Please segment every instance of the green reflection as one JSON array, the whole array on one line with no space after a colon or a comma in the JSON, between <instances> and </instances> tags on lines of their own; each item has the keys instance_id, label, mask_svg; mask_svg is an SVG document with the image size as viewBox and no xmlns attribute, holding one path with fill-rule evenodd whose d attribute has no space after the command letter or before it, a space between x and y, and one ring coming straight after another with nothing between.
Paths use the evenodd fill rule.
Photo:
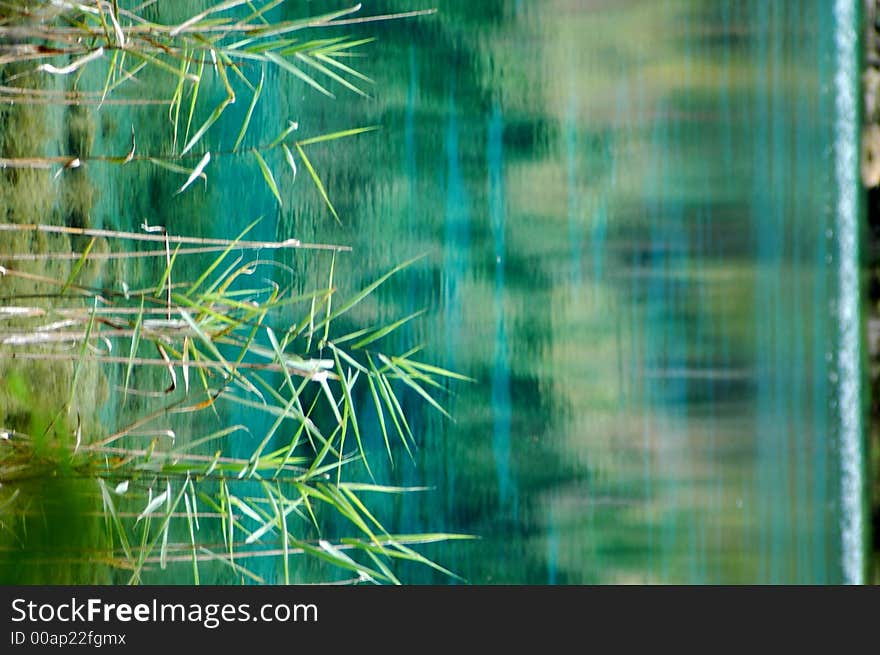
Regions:
<instances>
[{"instance_id":1,"label":"green reflection","mask_svg":"<svg viewBox=\"0 0 880 655\"><path fill-rule=\"evenodd\" d=\"M383 509L394 532L451 531L478 534L480 541L438 545L426 553L475 583L734 582L841 582L840 420L833 358L839 328L834 317L837 242L832 172L834 41L831 3L820 0L661 0L654 2L398 0L369 3L370 14L438 6L436 17L361 26L363 36L378 36L363 69L377 81L370 98L315 99L304 86L273 75L243 147L271 139L288 119L309 133L380 124L382 132L310 151L343 222L335 226L305 174L285 186L282 210L262 183L258 169L232 157L214 170L210 187L172 201L173 179L156 171L140 182L131 170L91 173L101 191L92 216L109 227L132 228L146 217L173 230L227 236L262 214L255 238L296 238L353 244L356 254L337 263L343 293L360 287L394 264L426 250L430 255L350 315L351 326L389 321L427 307L427 317L402 329L397 344L425 343L428 356L478 380L473 386L456 385L447 400L454 423L426 413L417 396L403 401L421 445L412 463L402 451L383 475L402 485L425 484L433 492L391 501ZM144 149L161 144L161 116L131 107ZM129 115L105 126L93 146L125 151ZM209 137L218 148L234 141L245 106L234 107ZM326 275L325 264L286 255L284 260L304 281ZM405 569L400 577L417 582L447 582L425 570ZM222 419L261 427L255 414L229 412ZM368 448L383 449L380 433L363 435Z\"/></svg>"}]
</instances>

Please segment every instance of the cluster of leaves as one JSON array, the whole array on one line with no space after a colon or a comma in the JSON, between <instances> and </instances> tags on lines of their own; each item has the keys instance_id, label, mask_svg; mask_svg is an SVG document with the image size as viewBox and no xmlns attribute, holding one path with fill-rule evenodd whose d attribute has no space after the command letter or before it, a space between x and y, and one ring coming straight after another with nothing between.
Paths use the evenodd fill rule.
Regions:
<instances>
[{"instance_id":1,"label":"cluster of leaves","mask_svg":"<svg viewBox=\"0 0 880 655\"><path fill-rule=\"evenodd\" d=\"M367 435L380 436L392 465L397 441L409 454L416 440L399 399L403 390L411 391L445 414L435 397L456 374L417 359L418 348L393 356L376 348L419 313L386 324L336 335L337 321L409 262L399 265L346 301L334 300L335 256L347 248L287 241L264 242L181 237L147 226L147 234L41 225L0 225L1 230L64 232L89 240L81 253L3 254L2 277L24 279L45 290L43 304L0 306L0 319L11 319L0 333L0 358L64 361L73 365L69 397L36 433L3 429L0 445L0 480L10 483L59 471L98 486L106 542L88 557L125 573L127 582L140 583L151 570L179 563L191 563L193 582L200 583L206 565L229 567L242 579L265 581L253 563L267 557L279 560L280 580L292 582L291 559L300 554L356 575L353 581L398 582L393 563L401 559L447 571L418 552L413 546L461 535L388 533L363 496L417 491L377 483L368 459ZM1 81L0 100L23 104L167 104L170 153L140 153L133 126L129 152L115 156L85 155L0 160L3 167L76 168L93 159L115 163L147 162L185 176L178 194L204 178L213 157L240 151L261 97L268 68L275 67L329 97L334 84L361 96L371 80L348 63L366 39L311 36L312 30L393 16L354 18L359 6L299 20L270 21L271 14L284 0L232 0L220 2L171 25L148 19L151 2L53 0L45 4L8 3L0 19L0 64L15 63L16 74L67 78L67 91L40 85L15 86L8 76ZM97 365L121 383L119 406L135 395L158 398L161 406L108 435L88 435L69 420L80 410L82 372ZM365 127L296 139L298 124L291 121L274 139L249 150L279 205L283 197L265 154L278 149L295 176L298 166L305 167L330 213L340 220L306 151L309 146L370 131ZM79 283L79 274L88 263L135 257L162 257L166 263L158 280L141 290L95 288ZM297 294L289 271L276 262L243 253L309 247L333 253L327 286ZM228 425L208 435L177 435L179 418L223 413L231 405L267 415L271 426L260 435L246 425ZM208 150L205 135L240 96L249 102L231 151ZM147 69L168 76L170 96L159 100L117 97ZM17 260L72 260L69 276L59 280L17 268ZM184 258L218 252L193 281L178 282ZM157 250L92 248L99 240L162 242ZM143 389L147 370L167 376L164 390ZM18 513L17 491L0 498L0 513ZM370 402L377 424L366 427L356 405ZM35 468L35 446L66 431L68 438L54 438ZM270 269L269 283L249 286L257 271ZM103 79L99 88L86 88L86 79ZM340 522L353 533L338 535Z\"/></svg>"},{"instance_id":2,"label":"cluster of leaves","mask_svg":"<svg viewBox=\"0 0 880 655\"><path fill-rule=\"evenodd\" d=\"M375 17L354 17L361 5L297 20L269 21L269 17L286 0L230 0L213 5L172 25L147 19L146 13L151 3L139 3L127 9L116 0L75 1L59 0L34 7L11 5L6 16L0 19L0 35L16 45L0 51L0 64L34 62L30 74L74 77L74 91L59 95L54 91L0 87L0 99L12 102L92 102L101 106L136 80L146 68L167 74L170 97L156 100L140 98L121 100L125 103L153 102L167 106L171 129L171 153L138 153L134 127L129 151L125 155L88 157L123 164L142 160L187 177L177 192L185 191L197 178L207 180L205 171L214 156L239 152L263 90L267 69L271 66L295 77L319 93L333 98L333 84L365 97L364 85L373 81L348 63L359 47L373 40L342 36L312 37L315 30L374 20L416 15L422 12ZM299 122L291 120L272 141L249 149L277 203L283 203L277 180L266 159L266 152L278 149L295 177L299 163L307 171L328 210L336 220L340 220L325 187L306 152L307 146L373 130L372 126L295 139ZM241 97L249 98L249 104L231 151L219 152L202 147L204 137L229 107ZM44 167L53 164L66 168L80 167L84 162L79 156L3 160L4 166ZM104 68L102 88L88 89L78 82L85 70ZM196 109L214 95L203 90L219 80L224 97L206 111Z\"/></svg>"}]
</instances>

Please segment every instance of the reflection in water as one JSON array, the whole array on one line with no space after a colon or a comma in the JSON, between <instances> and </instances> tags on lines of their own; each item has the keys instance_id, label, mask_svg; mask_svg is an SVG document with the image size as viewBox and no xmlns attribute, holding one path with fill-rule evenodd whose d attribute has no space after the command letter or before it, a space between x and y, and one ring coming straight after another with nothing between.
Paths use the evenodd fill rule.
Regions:
<instances>
[{"instance_id":1,"label":"reflection in water","mask_svg":"<svg viewBox=\"0 0 880 655\"><path fill-rule=\"evenodd\" d=\"M345 219L357 227L333 235L356 246L357 263L344 261L352 288L389 265L425 250L433 255L404 275L403 293L385 292L379 313L394 317L427 305L428 314L410 335L426 345L426 355L478 380L474 385L455 385L447 402L455 422L442 421L410 402L421 435L415 468L401 457L392 473L400 483L423 483L436 491L396 502L399 531L444 529L479 534L480 541L437 546L431 553L472 582L831 582L846 579L841 521L841 416L828 353L836 348L840 325L827 309L843 285L824 257L838 255L834 183L827 154L833 146L835 40L825 26L852 27L821 0L778 3L686 0L606 3L595 7L555 0L541 3L442 2L437 18L370 27L380 43L371 53L377 100L311 104L297 115L304 126L343 113L335 127L381 123L381 136L349 142L334 161L322 162L333 188L347 190ZM327 223L299 210L295 224L282 215L280 232L327 235ZM422 7L418 2L377 2L376 11ZM415 570L414 581L443 581ZM650 33L650 42L626 35Z\"/></svg>"},{"instance_id":2,"label":"reflection in water","mask_svg":"<svg viewBox=\"0 0 880 655\"><path fill-rule=\"evenodd\" d=\"M565 150L568 196L568 213L571 272L572 277L571 282L572 290L576 292L580 287L583 277L581 269L582 247L582 238L580 228L580 215L582 210L580 205L579 178L576 158L578 149L574 111L574 100L572 100L565 121ZM594 239L593 255L594 259L594 266L601 267L601 252L597 260L596 255L600 247Z\"/></svg>"},{"instance_id":3,"label":"reflection in water","mask_svg":"<svg viewBox=\"0 0 880 655\"><path fill-rule=\"evenodd\" d=\"M458 353L463 338L464 304L463 291L464 277L470 266L470 228L469 203L466 192L460 162L459 124L454 95L454 90L450 90L448 114L445 140L446 168L446 193L443 240L444 259L442 273L442 304L445 310L445 366L456 371L461 365L461 358ZM446 463L447 509L451 510L455 504L457 462L450 457Z\"/></svg>"},{"instance_id":4,"label":"reflection in water","mask_svg":"<svg viewBox=\"0 0 880 655\"><path fill-rule=\"evenodd\" d=\"M451 397L455 424L426 421L420 480L439 489L416 501L418 514L442 521L444 528L481 534L479 544L443 546L437 555L475 582L735 581L822 582L844 580L839 487L841 425L827 355L840 330L827 308L838 277L824 259L837 245L825 235L837 219L830 204L836 193L826 154L832 145L834 39L811 26L836 24L826 3L755 3L670 0L590 8L564 3L487 3L471 17L460 2L444 2L439 20L382 29L379 68L386 75L376 108L352 111L354 123L378 116L387 127L384 141L358 151L381 171L370 195L383 211L395 205L395 120L400 114L409 181L420 210L408 216L412 232L406 254L427 246L439 255L412 277L441 284L425 331L429 352L442 342L447 363L479 380ZM364 243L393 231L396 218L361 207ZM395 256L370 252L373 269ZM649 45L622 34L652 33ZM408 67L395 68L405 42Z\"/></svg>"},{"instance_id":5,"label":"reflection in water","mask_svg":"<svg viewBox=\"0 0 880 655\"><path fill-rule=\"evenodd\" d=\"M510 356L504 304L505 296L504 261L506 257L505 244L505 219L502 134L503 127L500 107L496 104L493 109L487 131L487 148L489 212L493 234L495 261L495 278L493 300L496 327L495 332L495 345L491 378L493 423L493 447L496 464L497 480L501 507L506 508L515 498L511 475L511 403L510 380ZM513 514L517 513L514 505Z\"/></svg>"},{"instance_id":6,"label":"reflection in water","mask_svg":"<svg viewBox=\"0 0 880 655\"><path fill-rule=\"evenodd\" d=\"M862 578L856 254L856 199L839 190L855 187L854 66L855 0L672 0L589 3L567 2L386 0L368 3L371 14L439 5L438 17L359 27L378 39L364 65L377 82L372 100L316 98L294 79L269 77L276 98L254 118L244 146L271 140L284 120L298 120L305 135L380 123L381 133L336 142L313 156L345 225L334 227L306 178L285 186L284 208L278 211L256 168L246 175L216 171L213 184L169 206L153 206L173 182L157 173L151 184L162 192L126 198L126 182L106 180L94 220L131 228L147 215L177 231L235 232L261 213L266 217L258 236L351 243L356 254L337 262L342 293L361 287L391 266L424 251L430 255L403 273L352 319L373 322L428 309L422 321L410 324L386 348L425 343L425 358L474 377L476 384L454 384L445 402L455 421L444 421L415 398L404 399L421 446L412 461L401 451L383 474L402 485L425 485L433 491L391 500L381 513L395 532L453 531L477 534L481 540L436 545L427 553L474 583L711 582L842 582ZM295 257L290 263L304 279L326 274L327 261ZM448 578L427 569L405 570L404 580L443 583ZM222 207L246 207L235 226L217 218ZM255 414L229 410L225 418L257 427ZM120 125L112 151L125 151L128 127ZM363 435L381 457L382 436Z\"/></svg>"}]
</instances>

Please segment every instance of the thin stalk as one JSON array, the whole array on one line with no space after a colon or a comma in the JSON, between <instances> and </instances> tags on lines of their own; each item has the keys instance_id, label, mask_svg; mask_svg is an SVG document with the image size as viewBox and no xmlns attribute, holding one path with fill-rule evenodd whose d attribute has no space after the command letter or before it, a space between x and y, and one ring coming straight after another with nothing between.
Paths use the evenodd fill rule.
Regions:
<instances>
[{"instance_id":1,"label":"thin stalk","mask_svg":"<svg viewBox=\"0 0 880 655\"><path fill-rule=\"evenodd\" d=\"M299 239L291 238L281 241L250 241L192 237L173 235L162 235L89 228L80 228L42 224L13 224L1 223L0 231L13 232L27 232L58 233L71 235L92 236L116 239L127 239L139 241L150 241L179 244L211 245L247 249L282 249L287 248L341 251L351 251L352 247L343 245L312 243L303 243Z\"/></svg>"}]
</instances>

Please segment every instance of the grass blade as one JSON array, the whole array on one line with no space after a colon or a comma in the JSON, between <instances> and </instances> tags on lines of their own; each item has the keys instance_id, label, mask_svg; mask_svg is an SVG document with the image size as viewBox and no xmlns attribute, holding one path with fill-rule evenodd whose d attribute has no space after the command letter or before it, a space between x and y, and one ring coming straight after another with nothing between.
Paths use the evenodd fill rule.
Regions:
<instances>
[{"instance_id":1,"label":"grass blade","mask_svg":"<svg viewBox=\"0 0 880 655\"><path fill-rule=\"evenodd\" d=\"M254 92L249 106L246 113L243 123L233 147L233 151L237 151L242 141L249 126L255 107L262 92L265 75L265 66L261 70L260 80Z\"/></svg>"},{"instance_id":2,"label":"grass blade","mask_svg":"<svg viewBox=\"0 0 880 655\"><path fill-rule=\"evenodd\" d=\"M143 318L144 306L144 296L141 296L140 310L137 316L133 332L131 339L129 357L124 378L123 391L123 405L125 402L129 386L134 360L137 354L138 347L140 342L140 337Z\"/></svg>"},{"instance_id":3,"label":"grass blade","mask_svg":"<svg viewBox=\"0 0 880 655\"><path fill-rule=\"evenodd\" d=\"M378 130L380 126L366 126L368 127L355 128L339 131L301 140L296 143L300 146L306 146L347 137Z\"/></svg>"},{"instance_id":4,"label":"grass blade","mask_svg":"<svg viewBox=\"0 0 880 655\"><path fill-rule=\"evenodd\" d=\"M87 260L90 253L96 242L96 237L93 237L89 242L82 254L73 267L66 281L59 292L64 295L73 283L81 271Z\"/></svg>"},{"instance_id":5,"label":"grass blade","mask_svg":"<svg viewBox=\"0 0 880 655\"><path fill-rule=\"evenodd\" d=\"M427 255L423 254L412 258L396 266L381 276L347 301L329 317L316 326L316 329L323 327L325 321L335 319L349 311L373 292L393 275L425 257Z\"/></svg>"},{"instance_id":6,"label":"grass blade","mask_svg":"<svg viewBox=\"0 0 880 655\"><path fill-rule=\"evenodd\" d=\"M264 179L267 185L279 204L279 206L283 206L283 204L277 184L272 173L264 159L260 154L258 150L253 149L252 152L256 159Z\"/></svg>"},{"instance_id":7,"label":"grass blade","mask_svg":"<svg viewBox=\"0 0 880 655\"><path fill-rule=\"evenodd\" d=\"M360 96L366 98L370 97L365 92L344 78L311 57L304 53L298 53L296 57L346 88Z\"/></svg>"},{"instance_id":8,"label":"grass blade","mask_svg":"<svg viewBox=\"0 0 880 655\"><path fill-rule=\"evenodd\" d=\"M212 14L224 11L249 2L251 0L229 0L213 6L191 17L171 30L169 36L174 36L194 26L198 23Z\"/></svg>"},{"instance_id":9,"label":"grass blade","mask_svg":"<svg viewBox=\"0 0 880 655\"><path fill-rule=\"evenodd\" d=\"M294 179L295 179L297 172L297 167L293 155L287 145L282 143L281 146L285 156L286 161L291 169Z\"/></svg>"},{"instance_id":10,"label":"grass blade","mask_svg":"<svg viewBox=\"0 0 880 655\"><path fill-rule=\"evenodd\" d=\"M353 404L351 392L341 365L337 351L334 349L334 354L337 372L340 377L344 401L348 410L347 414L353 428L359 452L367 472L371 479L375 481L375 477L370 467L363 445L356 413Z\"/></svg>"},{"instance_id":11,"label":"grass blade","mask_svg":"<svg viewBox=\"0 0 880 655\"><path fill-rule=\"evenodd\" d=\"M336 98L333 94L291 62L278 54L273 52L269 52L265 53L265 58L302 80L307 84L321 93L331 98Z\"/></svg>"},{"instance_id":12,"label":"grass blade","mask_svg":"<svg viewBox=\"0 0 880 655\"><path fill-rule=\"evenodd\" d=\"M314 183L325 203L338 223L341 225L341 221L337 213L330 200L326 190L322 182L318 176L315 170L300 144L296 143L295 146Z\"/></svg>"},{"instance_id":13,"label":"grass blade","mask_svg":"<svg viewBox=\"0 0 880 655\"><path fill-rule=\"evenodd\" d=\"M167 489L149 501L145 507L137 517L137 521L139 521L154 513L166 500L169 496L169 491Z\"/></svg>"},{"instance_id":14,"label":"grass blade","mask_svg":"<svg viewBox=\"0 0 880 655\"><path fill-rule=\"evenodd\" d=\"M211 160L211 154L209 150L204 155L194 169L193 169L185 183L179 188L175 195L182 193L187 188L197 179L201 176L202 177L207 178L202 173L204 169Z\"/></svg>"},{"instance_id":15,"label":"grass blade","mask_svg":"<svg viewBox=\"0 0 880 655\"><path fill-rule=\"evenodd\" d=\"M368 83L375 83L372 79L356 70L340 62L329 55L318 52L311 53L313 57L327 64L335 67L350 75Z\"/></svg>"},{"instance_id":16,"label":"grass blade","mask_svg":"<svg viewBox=\"0 0 880 655\"><path fill-rule=\"evenodd\" d=\"M426 310L419 310L387 326L376 331L369 336L357 342L350 347L353 349L359 349L382 338L413 319L424 314Z\"/></svg>"},{"instance_id":17,"label":"grass blade","mask_svg":"<svg viewBox=\"0 0 880 655\"><path fill-rule=\"evenodd\" d=\"M231 98L227 98L219 104L207 119L190 139L182 151L180 156L184 155L195 146L205 133L222 114L226 108L234 100Z\"/></svg>"},{"instance_id":18,"label":"grass blade","mask_svg":"<svg viewBox=\"0 0 880 655\"><path fill-rule=\"evenodd\" d=\"M277 147L281 143L293 132L297 130L299 126L297 122L289 121L287 127L265 148L270 149Z\"/></svg>"},{"instance_id":19,"label":"grass blade","mask_svg":"<svg viewBox=\"0 0 880 655\"><path fill-rule=\"evenodd\" d=\"M376 391L376 387L371 375L367 375L367 379L371 394L377 414L388 458L392 468L394 467L394 460L391 449L386 426L383 409Z\"/></svg>"},{"instance_id":20,"label":"grass blade","mask_svg":"<svg viewBox=\"0 0 880 655\"><path fill-rule=\"evenodd\" d=\"M408 374L400 368L394 365L386 356L379 354L380 360L391 368L396 374L398 379L402 380L405 384L414 390L435 408L448 418L452 419L448 412L423 388Z\"/></svg>"}]
</instances>

